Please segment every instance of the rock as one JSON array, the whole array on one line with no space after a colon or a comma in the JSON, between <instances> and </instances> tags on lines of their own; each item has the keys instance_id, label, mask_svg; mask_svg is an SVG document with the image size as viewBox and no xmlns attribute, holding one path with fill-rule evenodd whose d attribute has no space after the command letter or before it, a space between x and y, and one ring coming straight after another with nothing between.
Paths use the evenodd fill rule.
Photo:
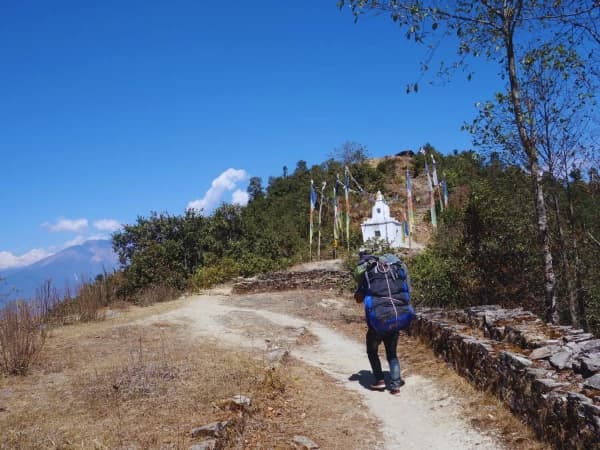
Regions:
<instances>
[{"instance_id":1,"label":"rock","mask_svg":"<svg viewBox=\"0 0 600 450\"><path fill-rule=\"evenodd\" d=\"M541 392L546 393L556 389L557 389L570 385L567 383L562 383L552 379L544 378L546 379L536 379L534 382L534 386Z\"/></svg>"},{"instance_id":2,"label":"rock","mask_svg":"<svg viewBox=\"0 0 600 450\"><path fill-rule=\"evenodd\" d=\"M574 392L568 392L567 395L567 399L571 401L577 401L581 403L591 403L592 401L590 398L582 394Z\"/></svg>"},{"instance_id":3,"label":"rock","mask_svg":"<svg viewBox=\"0 0 600 450\"><path fill-rule=\"evenodd\" d=\"M217 440L215 439L210 439L191 445L188 450L213 450L216 448Z\"/></svg>"},{"instance_id":4,"label":"rock","mask_svg":"<svg viewBox=\"0 0 600 450\"><path fill-rule=\"evenodd\" d=\"M316 289L321 290L334 289L338 289L340 285L353 281L350 273L342 270L308 270L306 271L272 272L254 278L236 282L233 287L233 294L253 292L255 293L260 292L277 291L297 289Z\"/></svg>"},{"instance_id":5,"label":"rock","mask_svg":"<svg viewBox=\"0 0 600 450\"><path fill-rule=\"evenodd\" d=\"M581 351L589 352L593 352L600 351L600 339L594 339L586 341L580 343Z\"/></svg>"},{"instance_id":6,"label":"rock","mask_svg":"<svg viewBox=\"0 0 600 450\"><path fill-rule=\"evenodd\" d=\"M582 351L582 348L580 344L576 342L568 342L566 345L566 347L570 350L575 354L576 354Z\"/></svg>"},{"instance_id":7,"label":"rock","mask_svg":"<svg viewBox=\"0 0 600 450\"><path fill-rule=\"evenodd\" d=\"M589 333L585 333L581 334L567 335L563 338L568 342L580 342L587 341L593 338L594 336L593 334Z\"/></svg>"},{"instance_id":8,"label":"rock","mask_svg":"<svg viewBox=\"0 0 600 450\"><path fill-rule=\"evenodd\" d=\"M289 355L289 351L285 349L281 348L274 348L266 354L266 358L267 362L271 365L277 365L286 359Z\"/></svg>"},{"instance_id":9,"label":"rock","mask_svg":"<svg viewBox=\"0 0 600 450\"><path fill-rule=\"evenodd\" d=\"M546 378L548 373L548 371L542 368L528 368L525 372L529 375L530 379L537 379Z\"/></svg>"},{"instance_id":10,"label":"rock","mask_svg":"<svg viewBox=\"0 0 600 450\"><path fill-rule=\"evenodd\" d=\"M529 354L529 358L533 360L545 359L551 356L560 350L562 346L554 345L546 345L548 346L540 347L535 349Z\"/></svg>"},{"instance_id":11,"label":"rock","mask_svg":"<svg viewBox=\"0 0 600 450\"><path fill-rule=\"evenodd\" d=\"M423 310L413 322L411 334L426 343L459 373L477 386L492 392L506 403L514 413L524 419L554 448L600 449L600 370L584 380L581 372L588 374L600 366L600 339L590 339L588 334L572 327L544 324L530 314L520 310L488 309L483 306L460 311ZM499 344L481 338L481 330L484 335L503 342ZM509 341L514 351L501 351ZM457 321L474 329L471 333L461 325L456 326ZM586 369L576 372L575 367Z\"/></svg>"},{"instance_id":12,"label":"rock","mask_svg":"<svg viewBox=\"0 0 600 450\"><path fill-rule=\"evenodd\" d=\"M294 335L298 337L305 335L307 332L308 331L306 327L302 326L299 327L295 329L294 330Z\"/></svg>"},{"instance_id":13,"label":"rock","mask_svg":"<svg viewBox=\"0 0 600 450\"><path fill-rule=\"evenodd\" d=\"M589 377L596 373L596 372L600 371L600 352L596 352L583 357L579 358L580 364L580 371L585 377Z\"/></svg>"},{"instance_id":14,"label":"rock","mask_svg":"<svg viewBox=\"0 0 600 450\"><path fill-rule=\"evenodd\" d=\"M566 350L555 354L551 356L549 360L552 365L553 366L558 369L561 370L572 367L572 358L573 354L572 351Z\"/></svg>"},{"instance_id":15,"label":"rock","mask_svg":"<svg viewBox=\"0 0 600 450\"><path fill-rule=\"evenodd\" d=\"M600 390L600 374L596 374L584 380L584 387L586 387Z\"/></svg>"},{"instance_id":16,"label":"rock","mask_svg":"<svg viewBox=\"0 0 600 450\"><path fill-rule=\"evenodd\" d=\"M313 450L321 448L313 441L307 437L297 435L299 436L294 436L292 442L296 447L297 448L304 450Z\"/></svg>"},{"instance_id":17,"label":"rock","mask_svg":"<svg viewBox=\"0 0 600 450\"><path fill-rule=\"evenodd\" d=\"M222 432L228 424L228 421L219 421L215 422L199 427L197 427L191 430L191 435L193 438L201 436L209 436L216 437L220 436Z\"/></svg>"},{"instance_id":18,"label":"rock","mask_svg":"<svg viewBox=\"0 0 600 450\"><path fill-rule=\"evenodd\" d=\"M532 365L532 361L521 355L505 351L501 353L500 357L508 363L512 369L517 370L522 370Z\"/></svg>"},{"instance_id":19,"label":"rock","mask_svg":"<svg viewBox=\"0 0 600 450\"><path fill-rule=\"evenodd\" d=\"M546 336L533 332L528 332L523 334L523 338L528 348L532 348L536 349L547 345L547 340Z\"/></svg>"},{"instance_id":20,"label":"rock","mask_svg":"<svg viewBox=\"0 0 600 450\"><path fill-rule=\"evenodd\" d=\"M252 399L246 396L239 394L232 397L231 401L232 403L241 407L249 407L252 403Z\"/></svg>"}]
</instances>

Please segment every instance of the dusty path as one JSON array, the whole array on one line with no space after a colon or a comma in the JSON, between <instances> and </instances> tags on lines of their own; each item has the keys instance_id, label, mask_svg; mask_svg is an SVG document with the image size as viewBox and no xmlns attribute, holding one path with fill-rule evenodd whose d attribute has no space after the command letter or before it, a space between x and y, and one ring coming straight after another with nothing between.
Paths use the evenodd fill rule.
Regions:
<instances>
[{"instance_id":1,"label":"dusty path","mask_svg":"<svg viewBox=\"0 0 600 450\"><path fill-rule=\"evenodd\" d=\"M347 389L358 392L373 415L380 421L383 440L382 447L386 449L442 449L447 450L480 449L490 450L504 448L495 439L479 432L461 418L459 409L454 405L452 397L426 378L416 375L407 376L400 398L385 393L371 391L366 388L371 381L368 362L362 345L321 324L285 314L257 308L247 308L234 305L229 297L214 295L195 296L182 308L148 319L152 321L168 321L185 323L194 335L216 340L219 344L260 349L275 346L288 349L292 355L308 364L321 368ZM298 336L307 332L318 338L305 345L298 345Z\"/></svg>"}]
</instances>

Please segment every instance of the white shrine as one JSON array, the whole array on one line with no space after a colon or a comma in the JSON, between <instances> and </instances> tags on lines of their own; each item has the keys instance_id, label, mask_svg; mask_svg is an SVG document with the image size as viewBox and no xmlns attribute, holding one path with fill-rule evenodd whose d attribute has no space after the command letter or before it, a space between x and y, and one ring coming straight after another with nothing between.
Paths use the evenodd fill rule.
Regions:
<instances>
[{"instance_id":1,"label":"white shrine","mask_svg":"<svg viewBox=\"0 0 600 450\"><path fill-rule=\"evenodd\" d=\"M380 191L378 190L375 203L372 209L371 217L364 221L361 226L363 242L381 240L386 241L392 248L408 247L408 243L405 242L404 228L402 223L390 216L390 209L383 197Z\"/></svg>"}]
</instances>

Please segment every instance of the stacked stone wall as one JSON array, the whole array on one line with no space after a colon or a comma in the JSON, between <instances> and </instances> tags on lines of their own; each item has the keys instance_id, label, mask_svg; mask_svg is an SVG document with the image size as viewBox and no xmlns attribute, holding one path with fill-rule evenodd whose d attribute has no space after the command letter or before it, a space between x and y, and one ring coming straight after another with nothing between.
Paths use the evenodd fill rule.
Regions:
<instances>
[{"instance_id":1,"label":"stacked stone wall","mask_svg":"<svg viewBox=\"0 0 600 450\"><path fill-rule=\"evenodd\" d=\"M424 310L419 312L409 331L431 346L434 351L452 365L457 372L479 388L492 393L505 402L513 412L524 419L535 431L538 436L558 449L600 449L600 340L582 331L568 327L546 325L534 315L521 309L507 310L492 305L456 311Z\"/></svg>"},{"instance_id":2,"label":"stacked stone wall","mask_svg":"<svg viewBox=\"0 0 600 450\"><path fill-rule=\"evenodd\" d=\"M340 290L348 286L353 282L350 273L337 270L309 270L307 271L285 271L268 273L254 278L239 280L233 287L233 293L237 294L248 293L271 292L275 291L301 289L331 290Z\"/></svg>"},{"instance_id":3,"label":"stacked stone wall","mask_svg":"<svg viewBox=\"0 0 600 450\"><path fill-rule=\"evenodd\" d=\"M424 309L419 311L410 328L410 333L428 344L434 352L443 358L462 376L481 389L493 394L505 402L515 414L528 423L540 438L560 450L577 450L600 449L600 339L573 327L548 325L532 313L521 309L504 309L494 305L488 305L458 310ZM315 270L298 272L277 272L238 281L232 291L239 294L299 289L330 289L338 291L353 284L350 273L335 270Z\"/></svg>"}]
</instances>

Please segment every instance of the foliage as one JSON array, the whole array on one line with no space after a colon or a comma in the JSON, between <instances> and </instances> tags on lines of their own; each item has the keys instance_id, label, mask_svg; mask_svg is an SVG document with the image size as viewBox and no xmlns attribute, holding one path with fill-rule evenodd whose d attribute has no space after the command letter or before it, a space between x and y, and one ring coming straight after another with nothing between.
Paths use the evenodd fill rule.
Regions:
<instances>
[{"instance_id":1,"label":"foliage","mask_svg":"<svg viewBox=\"0 0 600 450\"><path fill-rule=\"evenodd\" d=\"M365 162L366 148L358 144L345 143L339 156L342 160L331 159L322 164L308 167L305 161L298 161L293 172L286 170L283 177L270 177L267 186L263 188L261 179L257 177L251 179L248 187L249 201L245 207L223 204L209 216L190 209L181 216L153 212L149 217L138 217L135 224L127 225L113 236L113 247L121 262L125 279L119 294L130 297L151 286L164 286L179 290L189 287L196 289L204 288L240 275L245 276L276 269L307 259L309 194L310 180L315 180L317 186L326 181L328 188L317 200L322 210L322 224L315 223L315 232L321 231L325 256L332 253L333 204L331 187L338 176L343 176L345 164L349 167L358 183L380 186L393 169L388 163L374 169ZM353 228L351 238L353 245L358 244L359 234Z\"/></svg>"},{"instance_id":2,"label":"foliage","mask_svg":"<svg viewBox=\"0 0 600 450\"><path fill-rule=\"evenodd\" d=\"M190 278L190 286L195 291L206 288L233 278L240 274L240 267L236 261L230 258L224 258L211 265L198 267L196 271Z\"/></svg>"},{"instance_id":3,"label":"foliage","mask_svg":"<svg viewBox=\"0 0 600 450\"><path fill-rule=\"evenodd\" d=\"M357 20L361 14L373 10L385 11L406 33L407 38L421 44L428 44L429 54L422 68L426 71L440 38L452 38L457 46L459 59L449 66L443 61L439 72L446 74L459 67L465 68L469 57L481 57L497 67L501 79L506 81L505 93L500 94L506 120L494 121L494 106L487 103L482 113L484 139L497 139L525 164L532 181L532 193L535 200L535 216L540 257L543 265L545 319L552 322L558 321L555 268L551 248L551 240L543 182L540 175L541 163L537 129L535 125L537 94L536 88L545 85L539 80L578 79L579 74L585 74L585 61L592 63L597 59L597 49L589 45L598 42L597 23L600 16L600 4L595 0L546 2L514 0L499 2L477 2L461 0L445 5L435 1L382 0L378 1L352 0L340 0L337 5L341 8L348 4ZM407 86L407 92L418 91L417 83ZM510 124L511 134L504 133L503 123Z\"/></svg>"},{"instance_id":4,"label":"foliage","mask_svg":"<svg viewBox=\"0 0 600 450\"><path fill-rule=\"evenodd\" d=\"M451 190L451 206L441 214L438 232L427 250L410 261L415 301L424 305L452 307L495 303L510 307L520 306L542 314L543 280L543 267L537 255L536 229L533 223L534 205L529 192L530 178L520 167L504 163L493 154L487 160L469 151L441 158ZM600 211L598 182L592 177L586 180L579 178L570 183L577 226L574 232L577 239L582 270L581 282L590 330L598 333L600 329L600 268L596 262L600 256L600 243L595 243L590 236L599 235ZM567 281L574 274L557 264L558 296L558 308L562 322L569 323ZM567 218L568 212L565 208L555 212L551 218L553 252L559 253L559 241L556 222ZM549 176L544 179L546 191L557 191L561 200L566 196L566 185ZM592 230L586 237L583 230Z\"/></svg>"},{"instance_id":5,"label":"foliage","mask_svg":"<svg viewBox=\"0 0 600 450\"><path fill-rule=\"evenodd\" d=\"M460 266L453 264L451 259L441 257L428 250L410 260L410 272L412 292L412 298L415 304L426 306L458 307L469 305L472 300L462 295L457 288L457 284L454 280L460 271Z\"/></svg>"}]
</instances>

